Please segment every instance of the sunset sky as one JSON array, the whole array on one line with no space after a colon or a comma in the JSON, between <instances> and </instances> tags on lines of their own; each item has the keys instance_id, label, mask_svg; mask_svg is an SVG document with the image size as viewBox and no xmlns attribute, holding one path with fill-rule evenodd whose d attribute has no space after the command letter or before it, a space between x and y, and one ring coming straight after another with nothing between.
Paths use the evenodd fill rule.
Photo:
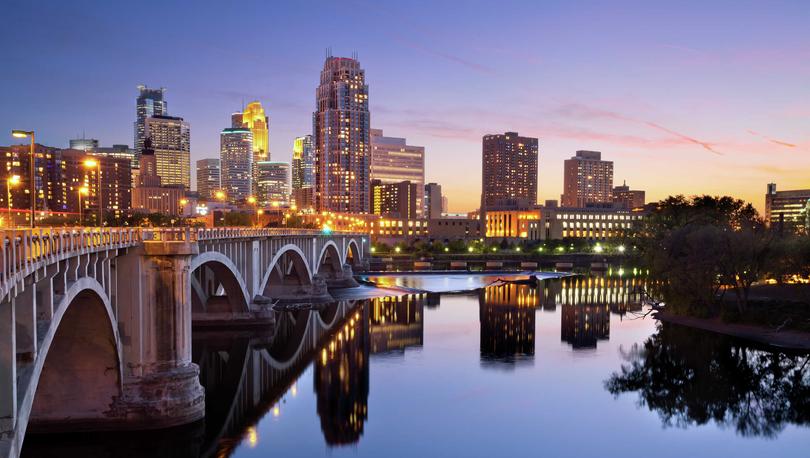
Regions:
<instances>
[{"instance_id":1,"label":"sunset sky","mask_svg":"<svg viewBox=\"0 0 810 458\"><path fill-rule=\"evenodd\" d=\"M372 127L426 147L426 180L442 183L452 211L473 210L479 203L482 135L510 131L540 138L539 199L558 199L562 189L562 162L578 149L598 150L615 163L615 180L646 191L650 201L676 193L730 194L750 201L762 210L766 183L776 181L779 189L810 188L810 2L682 1L677 2L491 1L301 1L285 5L274 1L228 3L178 2L3 2L0 68L0 128L35 129L40 143L64 148L77 135L98 138L105 147L113 143L132 144L137 84L167 88L169 113L192 123L192 160L219 156L219 131L230 124L230 113L255 98L269 110L272 159L289 161L294 137L310 133L319 73L328 46L336 56L357 52L369 83ZM0 145L15 143L7 132Z\"/></svg>"}]
</instances>

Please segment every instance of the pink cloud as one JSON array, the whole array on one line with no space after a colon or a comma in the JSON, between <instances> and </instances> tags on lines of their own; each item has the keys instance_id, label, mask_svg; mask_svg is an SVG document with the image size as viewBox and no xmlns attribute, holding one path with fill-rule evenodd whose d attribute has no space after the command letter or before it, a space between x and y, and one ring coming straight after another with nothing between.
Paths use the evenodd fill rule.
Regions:
<instances>
[{"instance_id":1,"label":"pink cloud","mask_svg":"<svg viewBox=\"0 0 810 458\"><path fill-rule=\"evenodd\" d=\"M753 135L764 139L772 143L790 148L796 148L798 145L791 143L771 138L771 137L764 135L749 129L747 132Z\"/></svg>"}]
</instances>

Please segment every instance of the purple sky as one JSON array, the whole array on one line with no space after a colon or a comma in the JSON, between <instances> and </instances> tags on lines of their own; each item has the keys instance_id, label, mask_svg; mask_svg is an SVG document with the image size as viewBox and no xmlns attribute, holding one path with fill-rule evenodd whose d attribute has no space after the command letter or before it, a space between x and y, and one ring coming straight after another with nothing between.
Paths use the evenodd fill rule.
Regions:
<instances>
[{"instance_id":1,"label":"purple sky","mask_svg":"<svg viewBox=\"0 0 810 458\"><path fill-rule=\"evenodd\" d=\"M336 56L358 52L369 86L373 127L427 148L427 180L442 183L454 212L476 208L480 191L481 136L508 130L540 138L539 199L559 198L562 186L562 161L578 149L600 150L615 163L615 180L648 191L648 200L676 193L724 193L746 198L762 209L766 182L776 181L780 189L810 187L810 5L807 1L779 2L710 1L648 2L493 1L438 2L312 1L290 2L239 2L240 7L219 2L106 2L6 1L2 8L0 86L0 125L6 132L13 128L35 129L42 143L60 147L83 132L105 144L132 143L136 85L165 86L170 114L184 117L192 124L192 160L218 156L220 130L228 126L230 113L249 100L259 99L271 115L271 152L275 161L290 159L293 138L310 132L315 89L327 46ZM14 143L9 134L0 144Z\"/></svg>"}]
</instances>

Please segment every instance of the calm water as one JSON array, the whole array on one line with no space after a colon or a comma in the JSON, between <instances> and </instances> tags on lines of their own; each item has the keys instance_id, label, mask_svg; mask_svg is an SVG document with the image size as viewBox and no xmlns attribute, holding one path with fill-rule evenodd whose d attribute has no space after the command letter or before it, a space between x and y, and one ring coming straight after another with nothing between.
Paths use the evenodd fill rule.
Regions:
<instances>
[{"instance_id":1,"label":"calm water","mask_svg":"<svg viewBox=\"0 0 810 458\"><path fill-rule=\"evenodd\" d=\"M146 434L106 434L28 437L23 454L30 457L57 456L232 456L236 457L295 456L620 456L627 457L752 456L810 456L810 364L806 355L778 354L747 347L733 340L639 318L643 311L631 291L640 282L633 278L607 278L548 280L539 288L511 284L461 294L415 295L334 304L319 309L280 313L275 334L225 332L194 335L194 359L202 368L208 408L206 422L170 431ZM386 277L378 281L435 291L457 290L460 283L473 287L489 284L494 278L463 276Z\"/></svg>"}]
</instances>

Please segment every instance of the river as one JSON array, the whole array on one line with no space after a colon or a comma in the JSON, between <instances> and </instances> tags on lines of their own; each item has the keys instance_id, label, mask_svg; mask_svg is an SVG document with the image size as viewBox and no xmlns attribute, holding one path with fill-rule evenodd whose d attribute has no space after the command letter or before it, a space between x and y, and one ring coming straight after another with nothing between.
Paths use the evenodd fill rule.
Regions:
<instances>
[{"instance_id":1,"label":"river","mask_svg":"<svg viewBox=\"0 0 810 458\"><path fill-rule=\"evenodd\" d=\"M437 292L352 301L278 313L275 331L194 331L194 354L206 392L206 421L172 430L146 433L93 433L26 437L23 456L164 457L233 456L425 457L430 456L619 456L626 457L759 456L806 457L810 452L810 365L806 354L776 353L727 338L655 321L647 315L633 291L645 280L626 274L544 280L538 288L513 284L486 286L497 278L473 275L371 277L371 281Z\"/></svg>"}]
</instances>

